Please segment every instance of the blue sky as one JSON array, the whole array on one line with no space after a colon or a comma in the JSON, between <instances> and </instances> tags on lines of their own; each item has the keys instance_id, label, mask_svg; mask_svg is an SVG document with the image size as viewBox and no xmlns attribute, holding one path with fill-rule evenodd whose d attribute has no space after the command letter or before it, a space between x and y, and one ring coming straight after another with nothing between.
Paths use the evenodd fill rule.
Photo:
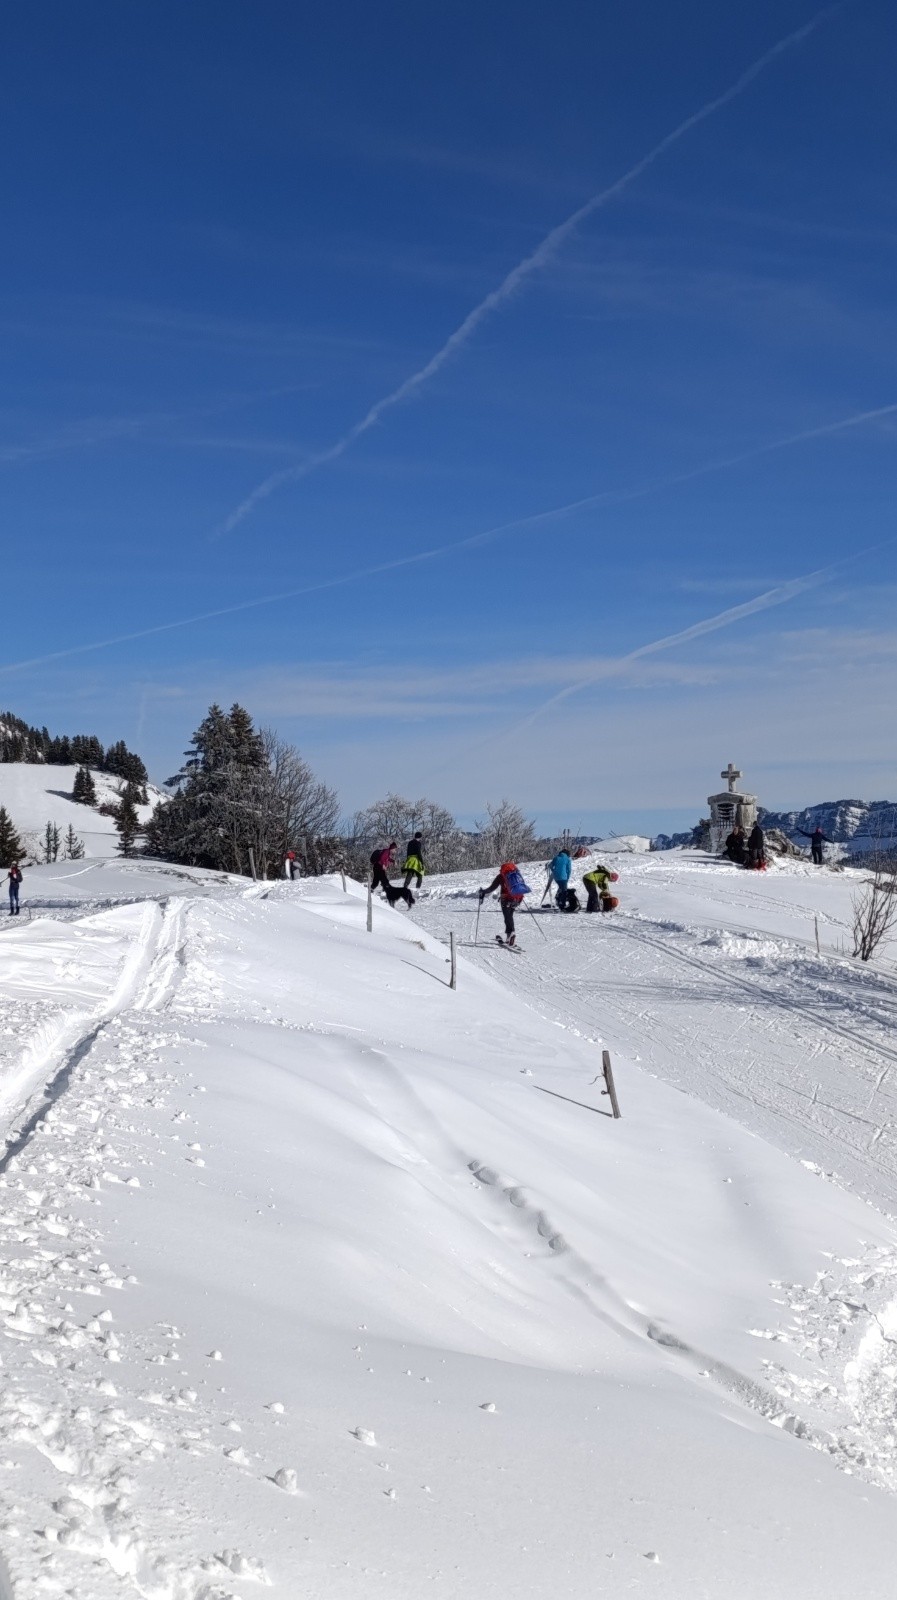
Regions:
<instances>
[{"instance_id":1,"label":"blue sky","mask_svg":"<svg viewBox=\"0 0 897 1600\"><path fill-rule=\"evenodd\" d=\"M5 45L0 472L8 560L0 701L30 721L128 739L165 778L210 701L240 701L299 745L352 810L388 790L433 796L467 818L506 794L551 824L650 828L694 819L730 757L769 806L894 793L897 557L893 497L897 419L893 64L897 17L884 0L857 0L820 15L796 0L601 3L333 6L154 0L151 6L40 4L7 17Z\"/></svg>"}]
</instances>

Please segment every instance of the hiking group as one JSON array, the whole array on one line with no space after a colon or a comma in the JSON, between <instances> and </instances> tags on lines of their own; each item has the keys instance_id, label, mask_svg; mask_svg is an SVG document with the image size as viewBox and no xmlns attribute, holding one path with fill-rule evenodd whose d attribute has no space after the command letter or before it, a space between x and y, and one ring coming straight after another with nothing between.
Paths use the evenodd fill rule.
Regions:
<instances>
[{"instance_id":1,"label":"hiking group","mask_svg":"<svg viewBox=\"0 0 897 1600\"><path fill-rule=\"evenodd\" d=\"M478 891L479 906L491 894L498 892L505 929L505 938L498 941L513 949L516 945L515 912L521 908L525 895L531 892L515 863L505 862L491 883ZM576 889L570 883L573 867L571 856L566 849L560 849L548 866L548 880L542 898L542 904L554 884L556 889L555 902L559 910L566 913L577 912L582 908ZM620 901L610 893L609 884L618 880L618 875L600 864L582 876L587 895L586 912L607 912L616 909Z\"/></svg>"},{"instance_id":2,"label":"hiking group","mask_svg":"<svg viewBox=\"0 0 897 1600\"><path fill-rule=\"evenodd\" d=\"M728 859L735 864L754 870L766 870L765 836L758 821L753 827L749 836L745 838L744 828L737 823L725 841L725 853Z\"/></svg>"},{"instance_id":3,"label":"hiking group","mask_svg":"<svg viewBox=\"0 0 897 1600\"><path fill-rule=\"evenodd\" d=\"M420 889L425 871L423 856L422 834L418 830L407 843L402 869L404 880L402 885L394 885L390 880L389 873L395 862L397 844L394 839L388 846L376 848L371 854L370 861L372 872L371 890L382 889L390 905L395 905L398 900L403 900L410 908L416 902L410 887L413 880Z\"/></svg>"}]
</instances>

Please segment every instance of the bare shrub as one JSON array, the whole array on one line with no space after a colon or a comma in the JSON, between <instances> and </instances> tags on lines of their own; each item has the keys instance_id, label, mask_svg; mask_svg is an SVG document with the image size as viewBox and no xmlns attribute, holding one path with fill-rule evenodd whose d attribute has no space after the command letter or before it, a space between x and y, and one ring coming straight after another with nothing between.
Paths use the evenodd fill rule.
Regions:
<instances>
[{"instance_id":1,"label":"bare shrub","mask_svg":"<svg viewBox=\"0 0 897 1600\"><path fill-rule=\"evenodd\" d=\"M864 961L869 961L893 927L897 924L897 859L892 855L877 852L871 863L871 874L861 891L852 897L852 911L853 955Z\"/></svg>"}]
</instances>

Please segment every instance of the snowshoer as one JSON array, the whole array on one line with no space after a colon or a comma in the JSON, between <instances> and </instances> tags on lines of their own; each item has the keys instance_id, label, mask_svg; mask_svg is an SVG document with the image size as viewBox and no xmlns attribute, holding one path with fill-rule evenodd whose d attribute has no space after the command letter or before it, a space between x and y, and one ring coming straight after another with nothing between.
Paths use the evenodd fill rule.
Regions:
<instances>
[{"instance_id":1,"label":"snowshoer","mask_svg":"<svg viewBox=\"0 0 897 1600\"><path fill-rule=\"evenodd\" d=\"M572 872L572 860L566 848L561 848L554 856L548 867L550 882L557 884L557 890L555 898L557 906L562 912L565 908L570 877Z\"/></svg>"},{"instance_id":2,"label":"snowshoer","mask_svg":"<svg viewBox=\"0 0 897 1600\"><path fill-rule=\"evenodd\" d=\"M424 871L422 837L421 832L417 831L407 844L403 870L405 874L404 883L405 890L410 887L412 879L416 879L416 887L421 888Z\"/></svg>"},{"instance_id":3,"label":"snowshoer","mask_svg":"<svg viewBox=\"0 0 897 1600\"><path fill-rule=\"evenodd\" d=\"M729 860L735 864L744 865L747 850L743 827L737 823L725 840L725 852Z\"/></svg>"},{"instance_id":4,"label":"snowshoer","mask_svg":"<svg viewBox=\"0 0 897 1600\"><path fill-rule=\"evenodd\" d=\"M748 854L747 865L749 869L761 870L766 867L765 848L765 836L760 824L756 821L748 839Z\"/></svg>"},{"instance_id":5,"label":"snowshoer","mask_svg":"<svg viewBox=\"0 0 897 1600\"><path fill-rule=\"evenodd\" d=\"M834 843L824 833L822 827L818 825L811 833L804 830L797 830L805 837L809 837L811 844L811 858L814 864L823 865L823 844L828 843Z\"/></svg>"},{"instance_id":6,"label":"snowshoer","mask_svg":"<svg viewBox=\"0 0 897 1600\"><path fill-rule=\"evenodd\" d=\"M393 863L396 849L396 842L392 841L388 847L379 847L372 852L370 859L372 870L372 890L382 886L388 897L392 887L387 874L389 869Z\"/></svg>"},{"instance_id":7,"label":"snowshoer","mask_svg":"<svg viewBox=\"0 0 897 1600\"><path fill-rule=\"evenodd\" d=\"M514 913L521 906L525 894L529 891L515 863L506 861L500 868L496 876L487 888L482 888L478 891L480 902L490 894L498 889L505 928L506 942L513 947L516 943Z\"/></svg>"},{"instance_id":8,"label":"snowshoer","mask_svg":"<svg viewBox=\"0 0 897 1600\"><path fill-rule=\"evenodd\" d=\"M584 875L583 882L587 892L586 911L591 913L615 909L618 903L615 897L611 896L609 888L610 883L618 881L618 874L612 872L603 865L599 865Z\"/></svg>"},{"instance_id":9,"label":"snowshoer","mask_svg":"<svg viewBox=\"0 0 897 1600\"><path fill-rule=\"evenodd\" d=\"M19 914L20 909L19 902L19 887L22 881L22 874L17 863L12 863L7 876L9 888L10 915Z\"/></svg>"}]
</instances>

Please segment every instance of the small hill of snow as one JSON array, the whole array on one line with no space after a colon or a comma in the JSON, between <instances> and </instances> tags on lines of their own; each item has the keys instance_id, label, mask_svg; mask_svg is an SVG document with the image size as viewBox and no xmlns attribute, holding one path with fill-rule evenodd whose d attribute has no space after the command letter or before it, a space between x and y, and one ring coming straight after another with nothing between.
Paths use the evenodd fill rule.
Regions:
<instances>
[{"instance_id":1,"label":"small hill of snow","mask_svg":"<svg viewBox=\"0 0 897 1600\"><path fill-rule=\"evenodd\" d=\"M114 856L117 852L118 836L113 817L101 815L96 808L76 803L71 798L77 767L32 763L0 763L0 805L5 807L25 846L28 859L43 859L43 836L48 821L57 825L62 840L70 824L83 846L87 858ZM93 775L98 803L115 803L122 786L122 779L94 770ZM147 822L155 805L168 797L153 785L147 785L148 804L137 808L141 823Z\"/></svg>"},{"instance_id":2,"label":"small hill of snow","mask_svg":"<svg viewBox=\"0 0 897 1600\"><path fill-rule=\"evenodd\" d=\"M523 953L497 948L498 906L478 903L479 873L428 882L411 918L376 900L368 933L366 888L337 878L258 884L141 860L57 863L26 874L27 917L6 925L0 1013L0 1112L10 1144L0 1163L0 1594L119 1600L227 1600L263 1591L274 1600L391 1600L621 1596L889 1600L892 1594L897 1228L877 1205L894 1193L896 1105L888 1071L893 982L836 954L852 876L795 865L758 876L700 859L640 853L619 862L621 910L612 916L522 915ZM612 1051L623 1117L613 1121L600 1082L602 1046ZM458 987L449 988L448 934L459 944Z\"/></svg>"}]
</instances>

